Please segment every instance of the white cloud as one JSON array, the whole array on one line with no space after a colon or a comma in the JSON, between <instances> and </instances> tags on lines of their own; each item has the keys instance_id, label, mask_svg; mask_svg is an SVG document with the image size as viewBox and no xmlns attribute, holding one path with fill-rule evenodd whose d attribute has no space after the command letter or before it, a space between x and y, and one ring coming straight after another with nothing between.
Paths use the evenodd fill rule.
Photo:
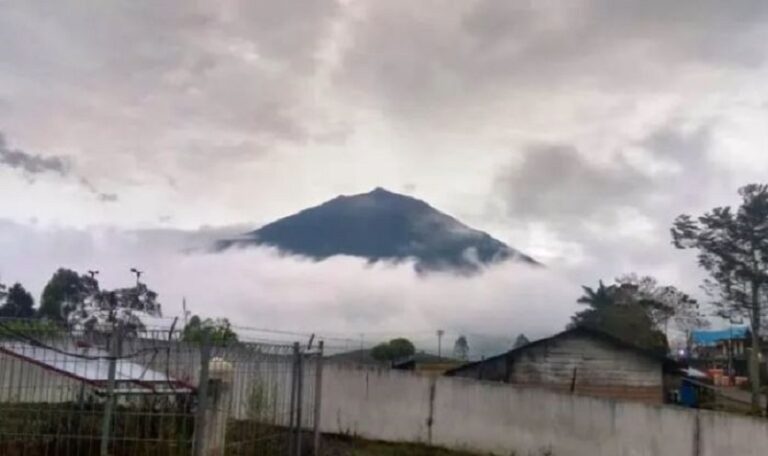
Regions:
<instances>
[{"instance_id":1,"label":"white cloud","mask_svg":"<svg viewBox=\"0 0 768 456\"><path fill-rule=\"evenodd\" d=\"M512 339L520 332L533 336L543 336L562 329L575 309L575 300L581 289L556 269L535 268L511 263L492 268L485 273L470 278L438 273L423 276L415 273L412 264L368 263L353 257L335 257L320 263L292 256L282 256L270 249L258 248L212 253L201 250L185 251L188 247L206 245L212 239L224 235L221 231L196 232L162 231L125 231L104 228L91 230L42 228L6 222L0 225L0 268L3 283L21 281L38 296L46 280L60 265L78 270L99 269L103 287L129 286L133 279L128 269L135 266L145 271L145 281L159 293L167 316L179 315L184 296L191 311L202 315L228 317L235 325L328 335L356 339L361 332L367 334L367 343L403 334L421 341L422 348L433 349L434 337L423 338L441 327L451 335L462 333L476 334L476 345L484 344L489 336ZM338 347L340 342L335 339L328 342Z\"/></svg>"}]
</instances>

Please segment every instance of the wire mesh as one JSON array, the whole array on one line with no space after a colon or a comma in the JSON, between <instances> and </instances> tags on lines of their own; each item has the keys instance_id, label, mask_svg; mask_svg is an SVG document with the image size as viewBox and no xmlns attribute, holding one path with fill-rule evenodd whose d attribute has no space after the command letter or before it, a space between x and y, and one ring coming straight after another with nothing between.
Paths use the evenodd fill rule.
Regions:
<instances>
[{"instance_id":1,"label":"wire mesh","mask_svg":"<svg viewBox=\"0 0 768 456\"><path fill-rule=\"evenodd\" d=\"M288 455L311 454L311 432L314 425L315 367L322 357L297 345L253 343L234 343L226 346L183 342L178 332L126 332L118 328L109 333L77 332L38 322L0 322L0 455L9 456L181 455Z\"/></svg>"},{"instance_id":2,"label":"wire mesh","mask_svg":"<svg viewBox=\"0 0 768 456\"><path fill-rule=\"evenodd\" d=\"M232 366L232 384L229 396L218 405L229 409L225 455L290 455L307 454L311 446L305 442L314 426L314 383L305 380L313 374L316 362L320 357L319 353L305 350L297 346L283 345L243 344L236 349L216 349L212 363L215 367L217 358Z\"/></svg>"}]
</instances>

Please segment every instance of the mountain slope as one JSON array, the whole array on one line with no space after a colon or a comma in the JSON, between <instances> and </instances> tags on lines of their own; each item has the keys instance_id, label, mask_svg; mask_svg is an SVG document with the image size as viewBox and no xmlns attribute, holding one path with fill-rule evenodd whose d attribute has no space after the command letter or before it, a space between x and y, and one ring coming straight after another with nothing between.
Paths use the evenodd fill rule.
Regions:
<instances>
[{"instance_id":1,"label":"mountain slope","mask_svg":"<svg viewBox=\"0 0 768 456\"><path fill-rule=\"evenodd\" d=\"M325 203L271 223L236 240L224 240L218 243L219 249L252 244L274 246L285 252L303 255L320 260L336 255L348 255L366 258L370 261L415 259L418 268L422 270L451 269L476 270L485 265L509 259L514 259L535 264L533 259L520 253L484 232L472 229L452 217L438 211L423 201L378 188L369 193L350 196L340 196Z\"/></svg>"}]
</instances>

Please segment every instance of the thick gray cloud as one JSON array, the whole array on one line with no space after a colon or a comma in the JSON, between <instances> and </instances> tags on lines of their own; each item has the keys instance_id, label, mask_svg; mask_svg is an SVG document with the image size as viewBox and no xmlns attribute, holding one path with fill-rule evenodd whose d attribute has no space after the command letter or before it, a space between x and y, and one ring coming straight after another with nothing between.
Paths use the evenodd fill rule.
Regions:
<instances>
[{"instance_id":1,"label":"thick gray cloud","mask_svg":"<svg viewBox=\"0 0 768 456\"><path fill-rule=\"evenodd\" d=\"M523 219L556 221L565 220L570 227L574 218L584 221L624 208L632 208L654 215L668 215L668 210L677 211L687 208L696 208L707 200L713 185L717 185L717 166L711 162L712 134L715 125L710 123L686 130L671 122L661 128L651 131L641 139L627 142L605 160L590 159L589 152L570 145L547 145L537 144L526 147L522 154L523 160L501 173L498 180L500 193L505 196L510 215ZM670 208L664 199L674 195L680 203L678 208ZM690 181L696 184L692 189Z\"/></svg>"},{"instance_id":2,"label":"thick gray cloud","mask_svg":"<svg viewBox=\"0 0 768 456\"><path fill-rule=\"evenodd\" d=\"M500 173L497 183L497 189L505 202L509 217L519 221L519 227L543 226L556 240L570 246L548 260L555 264L570 263L569 274L576 281L591 283L599 279L609 280L628 272L655 275L696 295L700 295L699 286L703 277L690 254L675 250L671 244L669 230L675 217L684 212L697 213L716 205L729 204L737 186L748 182L732 178L711 159L714 146L712 134L718 126L711 122L687 128L672 121L637 140L629 141L608 159L596 162L588 153L573 146L553 145L534 145L524 149L523 160Z\"/></svg>"},{"instance_id":3,"label":"thick gray cloud","mask_svg":"<svg viewBox=\"0 0 768 456\"><path fill-rule=\"evenodd\" d=\"M509 211L514 217L552 220L560 218L585 218L599 214L606 208L614 209L632 202L649 188L651 179L622 160L617 161L607 166L596 165L584 158L576 148L562 145L533 145L526 151L522 164L501 177L502 186L508 197Z\"/></svg>"},{"instance_id":4,"label":"thick gray cloud","mask_svg":"<svg viewBox=\"0 0 768 456\"><path fill-rule=\"evenodd\" d=\"M315 0L307 2L231 1L202 3L182 6L177 2L132 1L93 4L83 9L60 3L46 5L12 2L8 5L0 35L5 43L15 43L0 50L2 60L15 63L16 69L8 78L23 77L33 84L48 80L50 75L56 76L51 90L67 104L77 103L80 114L103 114L109 109L108 117L141 124L141 111L151 108L158 128L205 127L219 130L235 127L281 139L300 140L305 134L304 121L293 112L301 101L299 84L315 71L316 54L337 7L333 0ZM27 85L18 80L21 89Z\"/></svg>"},{"instance_id":5,"label":"thick gray cloud","mask_svg":"<svg viewBox=\"0 0 768 456\"><path fill-rule=\"evenodd\" d=\"M668 90L679 84L681 76L696 74L709 78L718 78L723 70L760 67L765 61L768 51L761 44L767 35L768 4L759 0L728 3L716 1L679 1L585 0L570 2L500 2L492 0L480 0L447 6L441 2L381 2L366 9L361 18L351 25L354 39L337 74L340 80L359 89L358 95L372 97L398 109L400 113L455 109L457 105L473 105L501 96L515 104L515 88L530 91L545 98L545 93L596 89L613 92Z\"/></svg>"},{"instance_id":6,"label":"thick gray cloud","mask_svg":"<svg viewBox=\"0 0 768 456\"><path fill-rule=\"evenodd\" d=\"M5 136L0 131L0 165L4 165L14 169L20 170L32 180L37 176L51 173L66 177L71 176L71 167L65 158L58 156L43 156L29 153L19 149L10 148L6 142ZM106 202L114 202L118 200L118 196L113 193L105 193L100 191L86 178L81 177L77 179L80 185L89 192L96 196L99 201Z\"/></svg>"},{"instance_id":7,"label":"thick gray cloud","mask_svg":"<svg viewBox=\"0 0 768 456\"><path fill-rule=\"evenodd\" d=\"M68 171L68 166L63 158L56 156L50 156L46 157L28 153L18 149L10 148L6 142L5 136L0 131L0 165L3 165L20 170L30 175L53 173L61 175L66 175Z\"/></svg>"},{"instance_id":8,"label":"thick gray cloud","mask_svg":"<svg viewBox=\"0 0 768 456\"><path fill-rule=\"evenodd\" d=\"M53 170L30 187L16 168L0 170L0 211L17 220L38 219L41 225L199 226L248 222L250 228L342 194L357 193L378 186L407 191L537 257L578 284L635 270L694 287L695 262L670 248L667 230L673 216L731 202L737 186L768 175L768 156L761 153L766 137L768 5L763 1L680 0L468 1L227 0L195 2L142 0L80 3L4 1L0 29L0 124L16 150L34 151L44 157L68 157L75 179L57 179ZM75 181L98 199L116 204L99 205L66 186ZM253 295L270 286L268 280L246 291Z\"/></svg>"}]
</instances>

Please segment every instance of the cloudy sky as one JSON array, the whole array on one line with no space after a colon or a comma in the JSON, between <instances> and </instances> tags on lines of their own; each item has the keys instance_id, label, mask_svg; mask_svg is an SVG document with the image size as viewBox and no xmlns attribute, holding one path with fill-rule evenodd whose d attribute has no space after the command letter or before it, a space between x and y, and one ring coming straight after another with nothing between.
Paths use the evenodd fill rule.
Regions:
<instances>
[{"instance_id":1,"label":"cloudy sky","mask_svg":"<svg viewBox=\"0 0 768 456\"><path fill-rule=\"evenodd\" d=\"M578 285L636 270L695 291L700 275L691 256L672 249L667 231L674 216L733 202L737 187L768 176L768 66L768 3L761 0L685 0L463 1L269 0L165 1L56 1L0 0L0 247L0 269L4 283L22 279L38 291L56 264L98 263L102 269L115 270L129 261L159 261L166 275L157 291L173 300L192 291L171 251L169 238L197 239L221 227L253 227L341 194L364 192L378 186L414 195L546 263L550 276L520 280L527 272L495 271L477 279L415 278L404 268L369 268L346 259L317 266L259 251L233 273L242 278L235 304L221 311L255 324L291 326L297 314L312 315L323 329L352 332L377 331L381 318L365 309L390 308L395 329L406 319L413 330L426 331L439 323L459 331L547 333L561 328L579 293ZM461 289L449 319L434 305L443 280ZM251 311L261 295L294 303L278 312ZM198 255L186 273L208 275L220 260ZM297 293L295 282L308 289L323 286L325 305ZM558 312L524 318L547 306ZM346 285L352 276L362 285L354 290ZM556 291L543 284L558 279Z\"/></svg>"}]
</instances>

